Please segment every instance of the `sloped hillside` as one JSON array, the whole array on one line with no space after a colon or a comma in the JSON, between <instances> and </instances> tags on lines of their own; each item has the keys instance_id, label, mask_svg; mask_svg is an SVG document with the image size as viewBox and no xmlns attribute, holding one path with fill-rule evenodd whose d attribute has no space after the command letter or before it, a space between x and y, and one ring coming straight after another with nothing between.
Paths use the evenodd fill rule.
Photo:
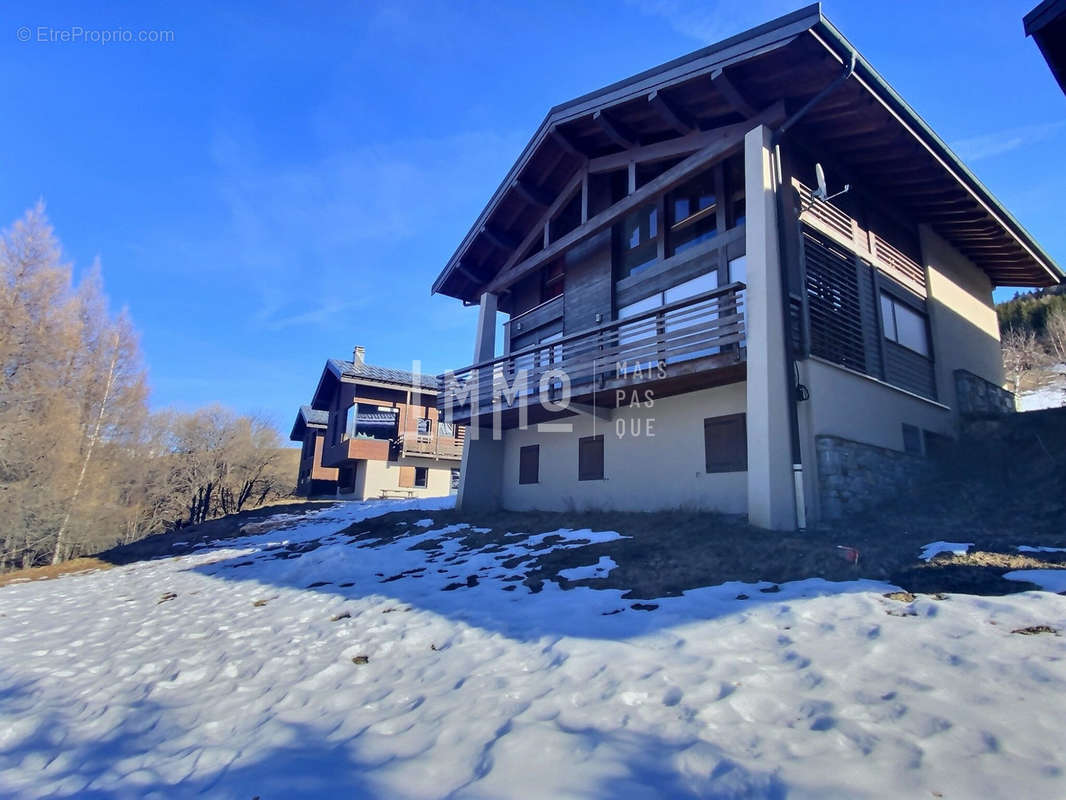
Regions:
<instances>
[{"instance_id":1,"label":"sloped hillside","mask_svg":"<svg viewBox=\"0 0 1066 800\"><path fill-rule=\"evenodd\" d=\"M19 797L563 797L1051 797L1064 795L1066 756L1058 745L1066 702L1066 597L1039 591L1000 597L910 595L870 580L732 581L649 597L647 586L635 596L624 586L644 563L662 573L663 552L648 544L655 531L542 527L532 515L522 527L458 519L445 502L343 504L303 515L278 515L223 541L167 542L175 554L92 573L0 587L0 795Z\"/></svg>"}]
</instances>

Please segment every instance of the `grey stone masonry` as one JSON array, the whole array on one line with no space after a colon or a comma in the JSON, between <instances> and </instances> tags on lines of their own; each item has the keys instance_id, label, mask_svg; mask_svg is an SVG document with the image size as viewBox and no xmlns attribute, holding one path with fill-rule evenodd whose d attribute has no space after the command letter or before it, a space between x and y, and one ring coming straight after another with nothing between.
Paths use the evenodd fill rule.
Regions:
<instances>
[{"instance_id":1,"label":"grey stone masonry","mask_svg":"<svg viewBox=\"0 0 1066 800\"><path fill-rule=\"evenodd\" d=\"M954 373L958 413L964 417L995 417L1016 412L1015 394L964 369L956 369Z\"/></svg>"},{"instance_id":2,"label":"grey stone masonry","mask_svg":"<svg viewBox=\"0 0 1066 800\"><path fill-rule=\"evenodd\" d=\"M898 497L921 481L928 468L928 462L921 456L879 447L829 435L818 435L816 439L821 514L824 519L837 519L864 511Z\"/></svg>"}]
</instances>

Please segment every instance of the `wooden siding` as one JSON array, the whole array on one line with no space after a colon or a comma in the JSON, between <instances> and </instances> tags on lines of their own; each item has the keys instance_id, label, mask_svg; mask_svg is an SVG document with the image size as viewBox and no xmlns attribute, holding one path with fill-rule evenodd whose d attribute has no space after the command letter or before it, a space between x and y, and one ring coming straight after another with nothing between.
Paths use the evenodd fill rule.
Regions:
<instances>
[{"instance_id":1,"label":"wooden siding","mask_svg":"<svg viewBox=\"0 0 1066 800\"><path fill-rule=\"evenodd\" d=\"M563 302L565 311L563 329L566 334L590 328L612 318L612 290L613 276L611 256L611 235L608 229L590 239L586 244L575 248L567 254ZM599 323L596 316L600 315Z\"/></svg>"}]
</instances>

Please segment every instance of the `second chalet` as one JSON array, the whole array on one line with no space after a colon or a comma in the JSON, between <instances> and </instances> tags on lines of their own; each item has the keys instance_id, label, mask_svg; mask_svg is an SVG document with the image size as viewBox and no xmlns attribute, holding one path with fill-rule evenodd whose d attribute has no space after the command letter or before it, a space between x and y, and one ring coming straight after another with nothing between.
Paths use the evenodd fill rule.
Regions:
<instances>
[{"instance_id":1,"label":"second chalet","mask_svg":"<svg viewBox=\"0 0 1066 800\"><path fill-rule=\"evenodd\" d=\"M360 499L446 496L452 491L453 475L459 469L463 450L464 427L438 420L436 378L396 369L373 366L365 363L365 348L355 347L352 361L331 359L326 363L310 407L326 420L321 433L321 464L327 468L336 468L336 491L339 496Z\"/></svg>"}]
</instances>

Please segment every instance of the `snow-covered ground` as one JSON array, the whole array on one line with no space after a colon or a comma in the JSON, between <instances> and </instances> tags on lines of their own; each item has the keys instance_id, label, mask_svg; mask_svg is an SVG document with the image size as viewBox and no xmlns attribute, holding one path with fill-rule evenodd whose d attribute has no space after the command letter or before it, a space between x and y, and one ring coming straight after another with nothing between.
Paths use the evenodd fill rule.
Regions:
<instances>
[{"instance_id":1,"label":"snow-covered ground","mask_svg":"<svg viewBox=\"0 0 1066 800\"><path fill-rule=\"evenodd\" d=\"M1066 406L1066 364L1058 364L1048 369L1050 377L1044 384L1037 388L1018 395L1018 407L1020 411L1032 411Z\"/></svg>"},{"instance_id":2,"label":"snow-covered ground","mask_svg":"<svg viewBox=\"0 0 1066 800\"><path fill-rule=\"evenodd\" d=\"M1038 624L1066 630L1066 598L1041 591L1003 597L885 598L893 587L868 581L833 583L815 579L780 585L731 583L654 601L625 599L619 591L546 584L535 594L516 578L528 553L618 537L610 532L560 531L557 538L514 534L504 547L408 549L442 536L436 523L407 526L404 540L354 543L336 533L361 518L397 508L423 508L426 519L450 500L342 505L188 555L0 589L0 795L20 797L427 798L579 797L848 798L1060 798L1066 796L1062 722L1066 715L1066 637L1011 633ZM587 571L567 570L571 580L601 576L615 563L589 555Z\"/></svg>"}]
</instances>

